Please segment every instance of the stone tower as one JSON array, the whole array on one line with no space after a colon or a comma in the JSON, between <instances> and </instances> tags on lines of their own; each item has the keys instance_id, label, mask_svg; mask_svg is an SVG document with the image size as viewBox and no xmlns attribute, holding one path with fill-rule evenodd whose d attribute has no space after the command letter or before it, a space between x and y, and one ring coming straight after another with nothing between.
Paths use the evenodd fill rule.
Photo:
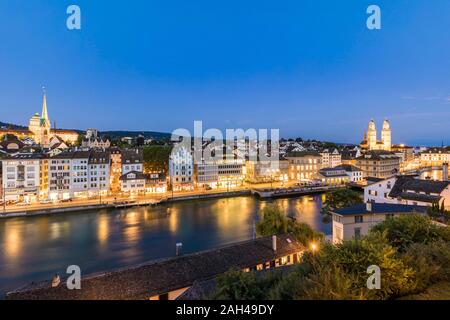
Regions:
<instances>
[{"instance_id":1,"label":"stone tower","mask_svg":"<svg viewBox=\"0 0 450 320\"><path fill-rule=\"evenodd\" d=\"M390 125L388 120L386 118L383 123L383 125L381 133L381 140L383 144L383 150L390 151L391 151L391 146L392 142Z\"/></svg>"},{"instance_id":2,"label":"stone tower","mask_svg":"<svg viewBox=\"0 0 450 320\"><path fill-rule=\"evenodd\" d=\"M375 123L373 119L369 122L367 133L367 145L369 150L374 150L376 149L377 139L377 135Z\"/></svg>"}]
</instances>

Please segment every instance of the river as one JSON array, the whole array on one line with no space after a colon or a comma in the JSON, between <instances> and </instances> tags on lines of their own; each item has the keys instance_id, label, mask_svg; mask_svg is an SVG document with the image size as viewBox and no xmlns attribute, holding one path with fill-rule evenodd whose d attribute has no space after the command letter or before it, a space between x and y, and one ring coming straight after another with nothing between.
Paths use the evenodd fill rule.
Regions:
<instances>
[{"instance_id":1,"label":"river","mask_svg":"<svg viewBox=\"0 0 450 320\"><path fill-rule=\"evenodd\" d=\"M48 216L24 217L0 220L0 298L6 292L31 282L51 279L55 273L64 275L68 265L79 265L83 275L137 264L159 258L174 256L177 241L183 243L183 253L189 253L252 238L254 231L254 223L259 217L259 212L268 202L249 197L239 197L182 202L152 207L142 207L125 209L67 213ZM327 234L331 234L331 225L322 223L320 211L324 194L294 198L272 200L283 209L285 213L311 225L314 229Z\"/></svg>"}]
</instances>

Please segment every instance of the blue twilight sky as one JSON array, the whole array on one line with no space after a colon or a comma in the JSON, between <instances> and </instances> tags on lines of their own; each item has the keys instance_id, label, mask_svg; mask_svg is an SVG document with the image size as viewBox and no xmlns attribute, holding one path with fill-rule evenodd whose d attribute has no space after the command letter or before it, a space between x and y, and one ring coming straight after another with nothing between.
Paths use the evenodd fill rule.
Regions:
<instances>
[{"instance_id":1,"label":"blue twilight sky","mask_svg":"<svg viewBox=\"0 0 450 320\"><path fill-rule=\"evenodd\" d=\"M427 144L450 144L450 0L339 0L152 0L148 1L56 0L0 0L0 121L26 124L31 115L41 110L41 85L47 86L49 112L52 123L55 119L58 127L83 129L95 127L101 130L148 130L169 132L180 127L192 129L194 120L203 120L205 128L280 128L282 137L316 138L340 142L359 142L370 118L375 118L379 130L384 117L391 119L394 143ZM369 31L366 27L366 10L369 4L378 4L382 11L382 31ZM82 31L69 31L66 27L66 8L71 4L80 5L82 12Z\"/></svg>"}]
</instances>

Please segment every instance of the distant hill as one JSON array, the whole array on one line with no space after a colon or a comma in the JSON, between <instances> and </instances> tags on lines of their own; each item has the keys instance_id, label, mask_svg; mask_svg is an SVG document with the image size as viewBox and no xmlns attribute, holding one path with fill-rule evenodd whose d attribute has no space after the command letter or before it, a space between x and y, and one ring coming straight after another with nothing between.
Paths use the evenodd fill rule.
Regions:
<instances>
[{"instance_id":1,"label":"distant hill","mask_svg":"<svg viewBox=\"0 0 450 320\"><path fill-rule=\"evenodd\" d=\"M17 129L27 129L29 128L24 126L18 125L17 125L9 123L5 123L0 121L0 128L4 128Z\"/></svg>"},{"instance_id":2,"label":"distant hill","mask_svg":"<svg viewBox=\"0 0 450 320\"><path fill-rule=\"evenodd\" d=\"M151 139L155 140L170 139L171 137L170 133L157 132L149 131L100 131L101 136L109 136L112 140L119 139L125 137L136 137L140 135L143 135L145 139ZM20 125L13 124L0 121L0 128L19 129L28 129L28 127ZM81 130L73 129L80 134L85 134L85 130Z\"/></svg>"},{"instance_id":3,"label":"distant hill","mask_svg":"<svg viewBox=\"0 0 450 320\"><path fill-rule=\"evenodd\" d=\"M168 139L172 138L170 133L166 133L149 131L100 131L100 135L103 136L107 136L111 139L114 140L119 139L125 137L136 137L140 135L144 136L145 139L150 139L157 140Z\"/></svg>"}]
</instances>

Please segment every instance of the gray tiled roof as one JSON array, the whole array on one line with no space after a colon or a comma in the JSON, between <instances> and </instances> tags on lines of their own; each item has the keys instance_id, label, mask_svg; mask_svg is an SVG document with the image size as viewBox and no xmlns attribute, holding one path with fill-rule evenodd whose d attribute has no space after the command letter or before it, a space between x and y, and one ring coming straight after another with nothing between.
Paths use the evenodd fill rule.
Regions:
<instances>
[{"instance_id":1,"label":"gray tiled roof","mask_svg":"<svg viewBox=\"0 0 450 320\"><path fill-rule=\"evenodd\" d=\"M450 183L449 181L436 181L420 179L416 179L409 177L399 177L393 187L389 195L390 197L395 198L401 196L401 194L406 192L409 190L417 192L433 193L440 194Z\"/></svg>"},{"instance_id":2,"label":"gray tiled roof","mask_svg":"<svg viewBox=\"0 0 450 320\"><path fill-rule=\"evenodd\" d=\"M130 164L143 163L144 158L143 157L143 151L140 149L124 149L126 150L122 150L121 155L122 163L125 164L129 163Z\"/></svg>"},{"instance_id":3,"label":"gray tiled roof","mask_svg":"<svg viewBox=\"0 0 450 320\"><path fill-rule=\"evenodd\" d=\"M347 172L357 172L362 171L361 169L355 166L347 164L342 164L334 168L337 168L345 170Z\"/></svg>"},{"instance_id":4,"label":"gray tiled roof","mask_svg":"<svg viewBox=\"0 0 450 320\"><path fill-rule=\"evenodd\" d=\"M136 180L146 180L146 175L141 172L136 171L132 171L122 175L120 178L121 181ZM133 178L129 178L130 173L131 174L133 174L136 176Z\"/></svg>"}]
</instances>

